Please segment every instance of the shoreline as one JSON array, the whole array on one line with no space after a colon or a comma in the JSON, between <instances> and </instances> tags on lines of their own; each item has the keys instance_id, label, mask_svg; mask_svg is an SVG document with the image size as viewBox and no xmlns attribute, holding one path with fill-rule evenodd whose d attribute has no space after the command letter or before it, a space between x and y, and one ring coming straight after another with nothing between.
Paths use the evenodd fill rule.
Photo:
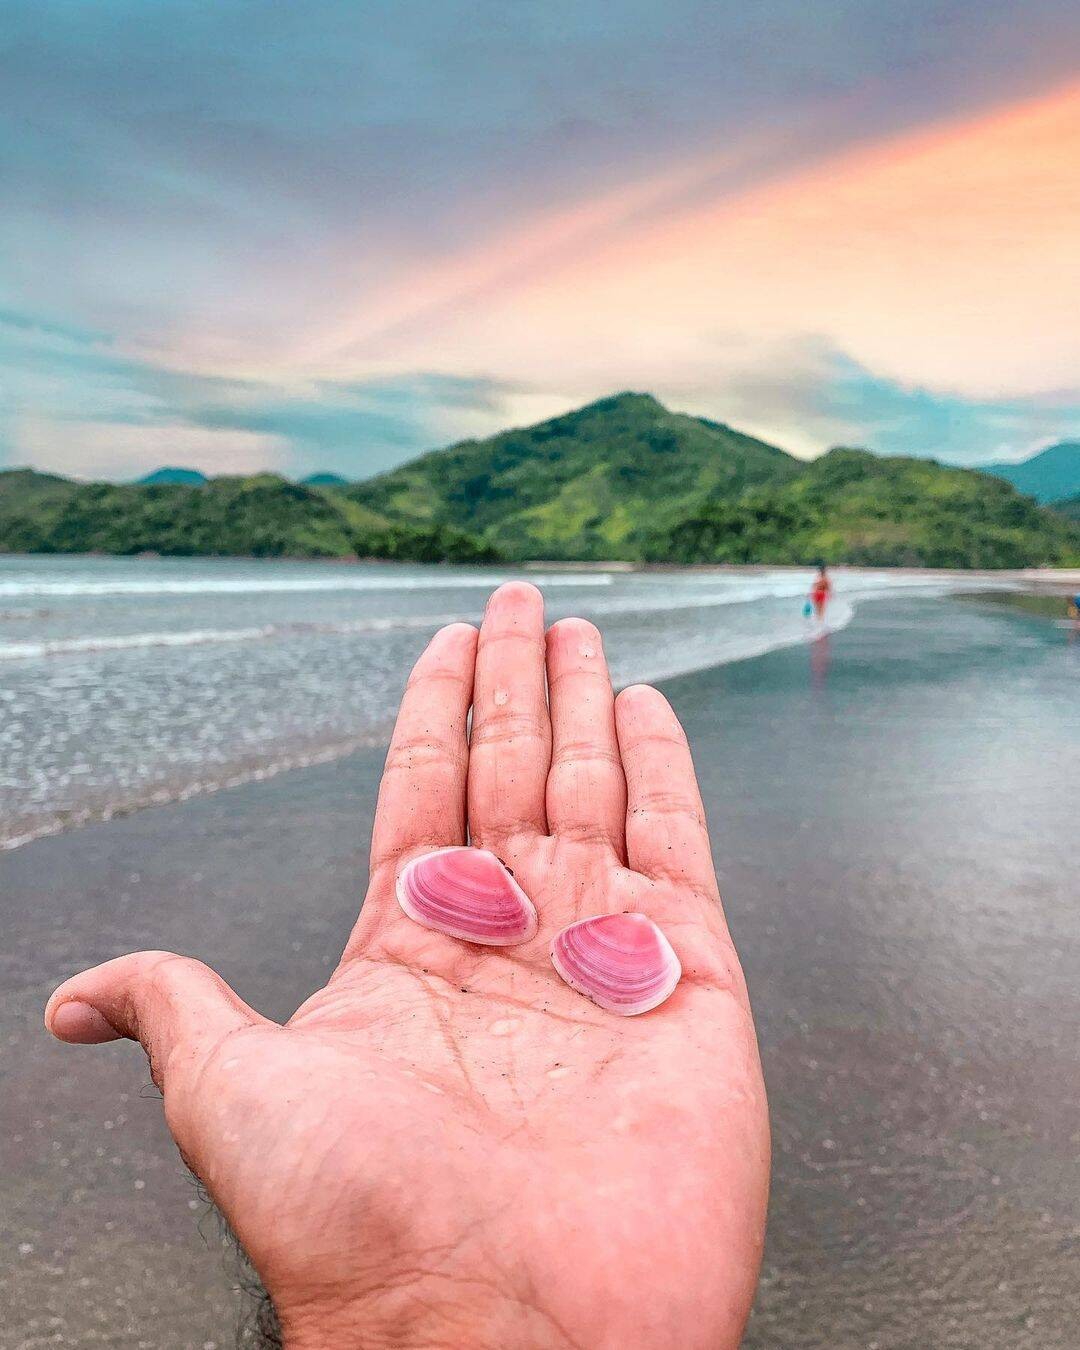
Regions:
<instances>
[{"instance_id":1,"label":"shoreline","mask_svg":"<svg viewBox=\"0 0 1080 1350\"><path fill-rule=\"evenodd\" d=\"M165 775L138 788L113 790L103 786L88 794L84 802L8 817L13 823L0 831L0 853L12 852L41 839L250 783L265 781L279 774L344 758L357 750L384 742L390 724L320 740L299 738L259 754L189 776L178 775L172 782ZM1004 576L987 572L962 573L928 569L840 569L836 571L896 578L901 595L905 578L942 583L970 603L983 599L1001 605L1015 597L1014 609L1023 610L1023 595L1043 598L1070 593L1056 574L1012 572ZM834 619L827 628L749 639L721 661L708 665L681 667L678 662L658 659L633 681L660 682L756 659L778 650L812 643L825 631L834 633L851 621L858 606L875 598L871 592L836 598L833 608ZM804 569L720 566L713 568L649 568L640 570L669 574L757 576L779 572L800 574ZM435 619L383 619L348 622L347 629L405 630L437 624ZM175 646L176 634L134 635L104 642L105 647ZM288 635L292 628L272 625L268 628L216 634L217 639L248 640L254 633L268 640ZM68 650L18 653L24 660L68 656ZM489 584L484 569L464 584ZM1001 591L982 590L986 584L1012 583ZM555 568L559 575L569 576L571 566ZM599 565L585 569L592 574L604 571ZM76 642L78 652L90 645ZM942 599L932 592L923 598ZM753 602L733 599L732 604ZM330 632L335 625L320 626ZM307 625L314 631L321 625Z\"/></svg>"},{"instance_id":2,"label":"shoreline","mask_svg":"<svg viewBox=\"0 0 1080 1350\"><path fill-rule=\"evenodd\" d=\"M963 594L957 597L969 604L1002 607L1033 617L1043 618L1049 621L1059 623L1068 622L1068 614L1061 601L1071 599L1077 592L1075 588L1066 587L1059 589L1042 588L1023 591L989 591Z\"/></svg>"},{"instance_id":3,"label":"shoreline","mask_svg":"<svg viewBox=\"0 0 1080 1350\"><path fill-rule=\"evenodd\" d=\"M424 562L355 555L326 556L290 555L269 556L234 554L165 554L151 551L132 554L93 552L30 553L0 550L0 560L32 561L36 559L81 559L133 563L197 561L267 565L282 564L312 564L350 568L356 566L427 568L436 571L452 568L499 572L538 571L547 572L759 575L776 572L795 574L815 570L816 561L801 563L713 563L688 564L621 560L593 560L541 559L497 561L468 564L449 561ZM883 575L915 575L945 579L1014 580L1036 584L1080 585L1080 567L984 568L935 568L916 565L884 566L842 563L828 564L829 572L853 572Z\"/></svg>"},{"instance_id":4,"label":"shoreline","mask_svg":"<svg viewBox=\"0 0 1080 1350\"><path fill-rule=\"evenodd\" d=\"M383 746L388 740L390 727L303 749L287 751L268 759L230 766L220 778L202 778L171 786L157 786L125 799L103 801L42 818L41 823L29 823L24 832L7 837L0 832L0 854L12 851L46 838L158 808L254 783L263 782L289 772L343 759L358 751ZM712 665L688 669L658 668L646 682L659 683L758 659L786 648L809 645L820 637L839 632L853 620L855 605L837 601L840 620L804 635L748 644L744 652Z\"/></svg>"},{"instance_id":5,"label":"shoreline","mask_svg":"<svg viewBox=\"0 0 1080 1350\"><path fill-rule=\"evenodd\" d=\"M288 773L335 762L363 750L377 748L386 738L370 735L290 754L266 762L233 769L220 779L204 779L170 788L160 787L126 801L110 802L78 808L58 818L53 817L19 835L0 838L0 855L25 847L39 840L74 832L93 825L104 824L155 809L184 803L194 799L269 780Z\"/></svg>"}]
</instances>

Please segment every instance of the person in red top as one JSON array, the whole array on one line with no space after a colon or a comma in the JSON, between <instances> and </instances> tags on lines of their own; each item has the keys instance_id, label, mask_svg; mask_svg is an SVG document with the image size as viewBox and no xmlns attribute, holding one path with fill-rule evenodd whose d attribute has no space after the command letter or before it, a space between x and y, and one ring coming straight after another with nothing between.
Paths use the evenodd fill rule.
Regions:
<instances>
[{"instance_id":1,"label":"person in red top","mask_svg":"<svg viewBox=\"0 0 1080 1350\"><path fill-rule=\"evenodd\" d=\"M826 571L826 567L823 563L818 566L818 573L814 580L810 593L815 617L819 620L823 619L826 606L832 590L831 582Z\"/></svg>"}]
</instances>

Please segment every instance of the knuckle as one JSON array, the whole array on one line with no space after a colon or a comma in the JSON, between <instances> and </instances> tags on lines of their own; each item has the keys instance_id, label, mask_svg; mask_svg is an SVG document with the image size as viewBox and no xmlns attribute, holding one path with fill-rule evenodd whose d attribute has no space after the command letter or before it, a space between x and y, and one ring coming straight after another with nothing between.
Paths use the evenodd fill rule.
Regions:
<instances>
[{"instance_id":1,"label":"knuckle","mask_svg":"<svg viewBox=\"0 0 1080 1350\"><path fill-rule=\"evenodd\" d=\"M385 770L389 772L422 770L431 767L443 769L459 770L464 767L465 759L459 747L446 739L428 736L420 738L411 738L391 744L385 763Z\"/></svg>"},{"instance_id":2,"label":"knuckle","mask_svg":"<svg viewBox=\"0 0 1080 1350\"><path fill-rule=\"evenodd\" d=\"M641 736L630 736L626 742L626 750L630 755L645 756L655 756L665 764L670 766L673 755L681 768L688 752L686 737L682 733L668 732L649 732Z\"/></svg>"},{"instance_id":3,"label":"knuckle","mask_svg":"<svg viewBox=\"0 0 1080 1350\"><path fill-rule=\"evenodd\" d=\"M412 692L440 684L449 684L460 688L466 684L466 677L460 670L445 666L438 667L414 669L407 680L406 687L406 692Z\"/></svg>"},{"instance_id":4,"label":"knuckle","mask_svg":"<svg viewBox=\"0 0 1080 1350\"><path fill-rule=\"evenodd\" d=\"M565 817L556 811L554 818L550 822L553 831L561 838L571 842L592 845L607 845L613 847L615 831L598 820L569 816Z\"/></svg>"},{"instance_id":5,"label":"knuckle","mask_svg":"<svg viewBox=\"0 0 1080 1350\"><path fill-rule=\"evenodd\" d=\"M613 747L586 741L560 743L554 750L552 760L552 769L581 768L597 768L604 772L616 769L621 773L621 759Z\"/></svg>"},{"instance_id":6,"label":"knuckle","mask_svg":"<svg viewBox=\"0 0 1080 1350\"><path fill-rule=\"evenodd\" d=\"M505 643L514 643L523 644L534 652L544 654L543 636L520 627L505 626L497 628L490 628L481 632L480 646L490 660L494 654L490 651L494 646Z\"/></svg>"},{"instance_id":7,"label":"knuckle","mask_svg":"<svg viewBox=\"0 0 1080 1350\"><path fill-rule=\"evenodd\" d=\"M589 712L588 701L598 695L604 701L601 707L611 708L611 687L610 676L606 666L602 661L584 664L590 658L582 657L562 666L553 659L548 678L549 689L557 688L566 680L573 680L581 692L580 697L585 703L585 712ZM596 686L589 692L585 692L590 686Z\"/></svg>"},{"instance_id":8,"label":"knuckle","mask_svg":"<svg viewBox=\"0 0 1080 1350\"><path fill-rule=\"evenodd\" d=\"M473 723L472 742L473 746L516 740L547 741L548 729L543 718L536 712L507 707L487 711Z\"/></svg>"},{"instance_id":9,"label":"knuckle","mask_svg":"<svg viewBox=\"0 0 1080 1350\"><path fill-rule=\"evenodd\" d=\"M434 828L413 830L405 837L390 841L372 850L370 861L371 881L385 887L392 887L395 879L397 870L405 859L448 846L444 831Z\"/></svg>"},{"instance_id":10,"label":"knuckle","mask_svg":"<svg viewBox=\"0 0 1080 1350\"><path fill-rule=\"evenodd\" d=\"M701 807L695 797L678 789L646 789L636 794L631 814L649 816L675 816L684 817L703 827L705 822Z\"/></svg>"},{"instance_id":11,"label":"knuckle","mask_svg":"<svg viewBox=\"0 0 1080 1350\"><path fill-rule=\"evenodd\" d=\"M142 975L142 985L154 997L165 1000L171 999L175 993L177 978L187 973L209 973L209 968L199 961L170 952L155 953Z\"/></svg>"}]
</instances>

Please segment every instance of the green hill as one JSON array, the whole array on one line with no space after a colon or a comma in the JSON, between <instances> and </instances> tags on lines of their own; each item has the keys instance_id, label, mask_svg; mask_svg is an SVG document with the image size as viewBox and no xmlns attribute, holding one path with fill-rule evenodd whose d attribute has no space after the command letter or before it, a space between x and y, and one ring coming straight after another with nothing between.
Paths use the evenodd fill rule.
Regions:
<instances>
[{"instance_id":1,"label":"green hill","mask_svg":"<svg viewBox=\"0 0 1080 1350\"><path fill-rule=\"evenodd\" d=\"M646 552L651 559L684 562L755 562L804 563L816 560L857 565L1000 568L1063 564L1080 560L1080 532L1054 514L1038 506L1006 483L975 471L943 467L932 460L878 457L866 451L839 448L808 464L796 477L781 485L748 491L736 500L713 496L702 509L688 514L672 531L656 531Z\"/></svg>"},{"instance_id":2,"label":"green hill","mask_svg":"<svg viewBox=\"0 0 1080 1350\"><path fill-rule=\"evenodd\" d=\"M178 484L192 486L204 485L208 480L207 476L200 471L188 468L171 466L160 468L136 480L140 485Z\"/></svg>"},{"instance_id":3,"label":"green hill","mask_svg":"<svg viewBox=\"0 0 1080 1350\"><path fill-rule=\"evenodd\" d=\"M365 556L424 561L622 560L693 563L722 562L807 563L817 559L855 564L991 568L1080 563L1080 528L1062 512L1043 509L999 478L922 459L883 458L862 450L836 449L809 464L719 423L669 411L647 394L620 394L549 421L428 454L366 483L343 486L292 483L274 475L213 478L202 484L85 484L24 469L0 473L0 551L202 554L254 556Z\"/></svg>"},{"instance_id":4,"label":"green hill","mask_svg":"<svg viewBox=\"0 0 1080 1350\"><path fill-rule=\"evenodd\" d=\"M983 472L1002 478L1023 493L1032 496L1042 504L1056 503L1080 494L1080 441L1065 441L1050 446L1025 460L1015 463L990 463L979 466Z\"/></svg>"},{"instance_id":5,"label":"green hill","mask_svg":"<svg viewBox=\"0 0 1080 1350\"><path fill-rule=\"evenodd\" d=\"M328 472L316 472L298 480L302 486L311 487L344 487L350 484L351 480L337 474Z\"/></svg>"},{"instance_id":6,"label":"green hill","mask_svg":"<svg viewBox=\"0 0 1080 1350\"><path fill-rule=\"evenodd\" d=\"M1058 562L1080 557L1080 537L1058 518L1037 507L1003 482L976 472L946 468L930 460L883 458L864 451L836 450L809 464L719 423L670 412L649 395L621 394L538 425L434 452L348 491L352 498L389 517L452 522L481 536L509 559L611 559L686 562L833 562L954 567L1006 567Z\"/></svg>"},{"instance_id":7,"label":"green hill","mask_svg":"<svg viewBox=\"0 0 1080 1350\"><path fill-rule=\"evenodd\" d=\"M650 395L623 393L529 428L507 431L483 441L468 441L424 456L347 492L351 498L388 517L455 525L483 536L496 550L513 559L638 559L657 527L674 526L687 512L719 492L730 497L751 486L788 480L800 471L799 462L785 452L719 424L669 411Z\"/></svg>"},{"instance_id":8,"label":"green hill","mask_svg":"<svg viewBox=\"0 0 1080 1350\"><path fill-rule=\"evenodd\" d=\"M491 549L460 530L436 524L390 521L334 491L306 488L269 474L211 479L204 486L83 483L27 470L0 472L0 552L22 552L199 555L276 557L332 557L356 555L419 561L480 561L492 558Z\"/></svg>"},{"instance_id":9,"label":"green hill","mask_svg":"<svg viewBox=\"0 0 1080 1350\"><path fill-rule=\"evenodd\" d=\"M1056 512L1063 515L1070 520L1080 522L1080 493L1063 501L1055 502L1053 508Z\"/></svg>"}]
</instances>

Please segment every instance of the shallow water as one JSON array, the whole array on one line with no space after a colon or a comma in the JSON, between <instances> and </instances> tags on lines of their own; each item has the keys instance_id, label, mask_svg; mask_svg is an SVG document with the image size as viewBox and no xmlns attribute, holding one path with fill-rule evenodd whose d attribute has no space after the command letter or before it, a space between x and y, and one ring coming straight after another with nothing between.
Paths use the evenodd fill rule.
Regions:
<instances>
[{"instance_id":1,"label":"shallow water","mask_svg":"<svg viewBox=\"0 0 1080 1350\"><path fill-rule=\"evenodd\" d=\"M1077 1127L1080 1116L1080 884L1073 839L1080 810L1080 642L1046 622L947 601L861 609L852 627L814 653L797 652L676 682L670 689L693 732L723 890L749 978L774 1118L774 1190L763 1280L746 1347L821 1350L1071 1350L1080 1343L1080 1174Z\"/></svg>"},{"instance_id":2,"label":"shallow water","mask_svg":"<svg viewBox=\"0 0 1080 1350\"><path fill-rule=\"evenodd\" d=\"M190 559L0 558L0 847L69 825L317 761L384 740L396 708L401 676L436 627L453 619L479 620L487 593L510 573L480 568ZM660 678L802 642L814 631L801 613L810 573L645 573L535 570L527 575L545 590L551 618L579 613L604 625L615 678L621 683ZM834 630L850 620L853 602L914 587L941 590L943 582L925 577L851 572L837 575L838 596L827 619Z\"/></svg>"}]
</instances>

